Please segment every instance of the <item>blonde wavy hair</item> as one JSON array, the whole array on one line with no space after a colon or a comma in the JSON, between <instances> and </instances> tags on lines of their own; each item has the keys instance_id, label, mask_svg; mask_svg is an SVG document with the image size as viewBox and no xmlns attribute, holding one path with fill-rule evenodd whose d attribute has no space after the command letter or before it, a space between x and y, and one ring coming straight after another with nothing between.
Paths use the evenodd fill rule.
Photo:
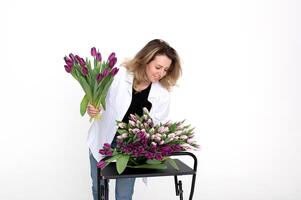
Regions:
<instances>
[{"instance_id":1,"label":"blonde wavy hair","mask_svg":"<svg viewBox=\"0 0 301 200\"><path fill-rule=\"evenodd\" d=\"M161 79L159 81L163 87L169 90L174 86L181 75L182 71L179 57L175 49L174 49L166 42L160 39L154 39L149 42L136 54L134 58L125 62L124 65L126 69L134 74L134 85L142 82L147 81L146 70L146 66L158 55L164 55L168 57L172 61L170 67L167 72L165 76Z\"/></svg>"}]
</instances>

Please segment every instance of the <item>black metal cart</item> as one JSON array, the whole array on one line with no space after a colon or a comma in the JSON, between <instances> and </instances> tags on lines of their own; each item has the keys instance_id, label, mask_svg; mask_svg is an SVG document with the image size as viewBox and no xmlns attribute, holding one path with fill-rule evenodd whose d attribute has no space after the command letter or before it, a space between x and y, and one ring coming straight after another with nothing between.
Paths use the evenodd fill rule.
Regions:
<instances>
[{"instance_id":1,"label":"black metal cart","mask_svg":"<svg viewBox=\"0 0 301 200\"><path fill-rule=\"evenodd\" d=\"M168 165L168 168L163 170L153 169L148 169L126 168L122 174L118 174L117 169L116 171L115 163L111 163L102 170L98 168L98 182L97 180L98 188L98 200L109 200L108 179L128 178L149 177L170 176L174 176L175 190L176 196L179 196L180 200L183 200L183 196L182 181L178 180L178 176L183 175L192 175L191 188L189 198L189 200L193 199L194 190L196 177L197 167L197 158L193 153L189 152L177 152L172 155L175 156L191 156L194 161L193 168L188 166L179 159L175 159L176 164L179 168L179 170L174 169L172 166ZM104 181L104 185L100 185L100 181L102 178Z\"/></svg>"}]
</instances>

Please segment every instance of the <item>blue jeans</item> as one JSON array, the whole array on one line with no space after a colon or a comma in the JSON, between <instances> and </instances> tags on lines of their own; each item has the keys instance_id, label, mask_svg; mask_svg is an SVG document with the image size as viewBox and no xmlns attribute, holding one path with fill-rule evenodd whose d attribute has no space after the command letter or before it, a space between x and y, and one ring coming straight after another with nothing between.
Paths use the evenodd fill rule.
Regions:
<instances>
[{"instance_id":1,"label":"blue jeans","mask_svg":"<svg viewBox=\"0 0 301 200\"><path fill-rule=\"evenodd\" d=\"M119 179L116 179L115 194L115 199L118 200L132 200L132 196L134 191L134 188L135 178L123 178ZM93 198L94 200L98 200L97 197L97 162L91 153L90 154L90 164L91 170L92 186ZM99 184L104 184L103 181Z\"/></svg>"}]
</instances>

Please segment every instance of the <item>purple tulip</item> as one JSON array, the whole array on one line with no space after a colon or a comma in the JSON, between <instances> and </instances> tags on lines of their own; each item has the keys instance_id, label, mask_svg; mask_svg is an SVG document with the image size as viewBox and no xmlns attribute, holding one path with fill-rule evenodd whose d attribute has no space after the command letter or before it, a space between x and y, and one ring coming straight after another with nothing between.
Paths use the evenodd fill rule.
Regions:
<instances>
[{"instance_id":1,"label":"purple tulip","mask_svg":"<svg viewBox=\"0 0 301 200\"><path fill-rule=\"evenodd\" d=\"M162 155L158 154L156 154L155 157L156 160L162 160L163 159Z\"/></svg>"},{"instance_id":2,"label":"purple tulip","mask_svg":"<svg viewBox=\"0 0 301 200\"><path fill-rule=\"evenodd\" d=\"M112 146L108 143L104 143L104 148L106 149L110 149L111 147Z\"/></svg>"},{"instance_id":3,"label":"purple tulip","mask_svg":"<svg viewBox=\"0 0 301 200\"><path fill-rule=\"evenodd\" d=\"M153 159L154 158L154 154L150 152L146 152L145 155L146 158L149 159Z\"/></svg>"},{"instance_id":4,"label":"purple tulip","mask_svg":"<svg viewBox=\"0 0 301 200\"><path fill-rule=\"evenodd\" d=\"M97 74L96 78L98 83L103 79L103 75L101 74Z\"/></svg>"},{"instance_id":5,"label":"purple tulip","mask_svg":"<svg viewBox=\"0 0 301 200\"><path fill-rule=\"evenodd\" d=\"M72 69L72 66L64 65L66 72L71 73Z\"/></svg>"},{"instance_id":6,"label":"purple tulip","mask_svg":"<svg viewBox=\"0 0 301 200\"><path fill-rule=\"evenodd\" d=\"M66 56L64 58L65 62L67 65L72 67L73 65L73 61Z\"/></svg>"},{"instance_id":7,"label":"purple tulip","mask_svg":"<svg viewBox=\"0 0 301 200\"><path fill-rule=\"evenodd\" d=\"M80 63L81 58L77 55L75 55L75 61L78 63Z\"/></svg>"},{"instance_id":8,"label":"purple tulip","mask_svg":"<svg viewBox=\"0 0 301 200\"><path fill-rule=\"evenodd\" d=\"M178 144L176 144L171 147L174 151L179 151L183 150L182 146Z\"/></svg>"},{"instance_id":9,"label":"purple tulip","mask_svg":"<svg viewBox=\"0 0 301 200\"><path fill-rule=\"evenodd\" d=\"M102 58L101 53L97 52L96 56L96 60L100 62L101 62Z\"/></svg>"},{"instance_id":10,"label":"purple tulip","mask_svg":"<svg viewBox=\"0 0 301 200\"><path fill-rule=\"evenodd\" d=\"M71 52L69 55L70 59L74 62L75 61L75 57Z\"/></svg>"},{"instance_id":11,"label":"purple tulip","mask_svg":"<svg viewBox=\"0 0 301 200\"><path fill-rule=\"evenodd\" d=\"M103 73L103 77L104 77L108 76L109 72L109 70L108 69L104 69Z\"/></svg>"},{"instance_id":12,"label":"purple tulip","mask_svg":"<svg viewBox=\"0 0 301 200\"><path fill-rule=\"evenodd\" d=\"M88 74L88 68L84 66L82 68L82 72L84 76L87 76Z\"/></svg>"},{"instance_id":13,"label":"purple tulip","mask_svg":"<svg viewBox=\"0 0 301 200\"><path fill-rule=\"evenodd\" d=\"M91 55L94 57L96 57L97 53L96 48L94 47L92 48L91 49Z\"/></svg>"},{"instance_id":14,"label":"purple tulip","mask_svg":"<svg viewBox=\"0 0 301 200\"><path fill-rule=\"evenodd\" d=\"M114 57L110 60L109 61L109 67L111 68L116 64L117 60L117 59L118 58Z\"/></svg>"},{"instance_id":15,"label":"purple tulip","mask_svg":"<svg viewBox=\"0 0 301 200\"><path fill-rule=\"evenodd\" d=\"M97 167L103 169L104 169L106 165L105 161L102 160L98 162Z\"/></svg>"},{"instance_id":16,"label":"purple tulip","mask_svg":"<svg viewBox=\"0 0 301 200\"><path fill-rule=\"evenodd\" d=\"M113 52L109 55L108 60L108 61L112 60L115 56L115 53Z\"/></svg>"},{"instance_id":17,"label":"purple tulip","mask_svg":"<svg viewBox=\"0 0 301 200\"><path fill-rule=\"evenodd\" d=\"M105 155L108 156L112 156L113 152L112 154L112 151L105 151Z\"/></svg>"},{"instance_id":18,"label":"purple tulip","mask_svg":"<svg viewBox=\"0 0 301 200\"><path fill-rule=\"evenodd\" d=\"M84 59L82 58L80 58L79 61L80 64L83 68L86 64L86 63Z\"/></svg>"},{"instance_id":19,"label":"purple tulip","mask_svg":"<svg viewBox=\"0 0 301 200\"><path fill-rule=\"evenodd\" d=\"M112 76L114 76L118 73L119 69L120 68L113 68L111 71Z\"/></svg>"},{"instance_id":20,"label":"purple tulip","mask_svg":"<svg viewBox=\"0 0 301 200\"><path fill-rule=\"evenodd\" d=\"M100 148L99 152L101 155L105 155L105 150L101 149Z\"/></svg>"}]
</instances>

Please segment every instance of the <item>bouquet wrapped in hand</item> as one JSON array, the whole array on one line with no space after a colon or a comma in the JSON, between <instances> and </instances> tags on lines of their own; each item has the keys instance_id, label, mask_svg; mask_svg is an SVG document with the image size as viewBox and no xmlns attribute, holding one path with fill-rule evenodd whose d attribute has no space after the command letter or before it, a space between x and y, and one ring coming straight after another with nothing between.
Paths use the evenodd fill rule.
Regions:
<instances>
[{"instance_id":1,"label":"bouquet wrapped in hand","mask_svg":"<svg viewBox=\"0 0 301 200\"><path fill-rule=\"evenodd\" d=\"M190 125L184 126L184 121L178 122L169 122L162 124L155 125L146 108L143 108L143 116L131 115L128 124L118 121L117 122L118 127L117 146L113 147L109 144L104 144L104 148L99 150L99 153L105 156L109 156L111 158L101 160L98 164L98 167L102 169L108 164L116 161L116 167L119 174L120 174L124 171L126 167L136 168L165 169L167 168L167 162L176 169L178 169L176 162L169 157L175 152L184 151L192 149L198 149L199 146L194 139L194 128L190 128Z\"/></svg>"},{"instance_id":2,"label":"bouquet wrapped in hand","mask_svg":"<svg viewBox=\"0 0 301 200\"><path fill-rule=\"evenodd\" d=\"M74 56L71 52L69 56L65 56L64 59L66 64L64 66L66 71L72 75L80 84L85 93L85 94L80 104L80 112L83 117L85 113L89 103L98 109L101 108L106 109L105 105L105 101L108 90L113 81L114 77L117 73L119 69L114 67L118 59L115 57L115 53L111 53L106 61L102 61L102 57L100 52L94 47L91 49L92 61L86 57L86 61L81 57L77 55ZM94 119L100 119L100 113L94 117ZM90 118L90 122L93 119L93 118Z\"/></svg>"}]
</instances>

